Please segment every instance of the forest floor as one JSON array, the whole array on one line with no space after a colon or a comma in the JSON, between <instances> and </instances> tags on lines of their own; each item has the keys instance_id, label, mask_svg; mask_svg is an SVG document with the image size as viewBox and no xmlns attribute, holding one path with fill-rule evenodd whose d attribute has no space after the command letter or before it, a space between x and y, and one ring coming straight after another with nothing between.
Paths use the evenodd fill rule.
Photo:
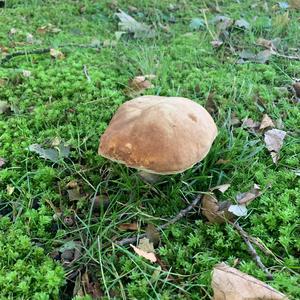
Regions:
<instances>
[{"instance_id":1,"label":"forest floor","mask_svg":"<svg viewBox=\"0 0 300 300\"><path fill-rule=\"evenodd\" d=\"M272 1L133 1L71 1L11 0L0 12L0 174L0 299L7 299L180 299L210 299L213 293L211 285L212 271L216 264L224 262L265 282L294 299L300 299L299 255L300 245L299 213L300 209L300 111L299 107L300 87L294 80L300 78L299 43L299 1L282 2ZM191 169L181 174L163 177L157 184L145 184L134 169L108 161L97 154L99 139L119 105L139 94L187 97L206 107L216 121L219 133L207 157ZM217 189L213 192L218 199L236 204L242 193L253 191L255 200L247 204L247 212L237 220L239 225L269 251L270 256L254 246L272 279L255 263L241 235L229 221L218 225L213 218L210 223L198 207L176 222L157 233L156 229L188 205L200 194L208 194L212 188L224 184L222 192ZM155 264L140 256L127 244L121 245L116 241L142 234L147 230L148 241L154 241ZM277 145L271 154L265 144L271 134ZM120 10L135 19L120 20ZM135 82L137 76L144 76L144 88ZM20 55L10 55L20 50Z\"/></svg>"}]
</instances>

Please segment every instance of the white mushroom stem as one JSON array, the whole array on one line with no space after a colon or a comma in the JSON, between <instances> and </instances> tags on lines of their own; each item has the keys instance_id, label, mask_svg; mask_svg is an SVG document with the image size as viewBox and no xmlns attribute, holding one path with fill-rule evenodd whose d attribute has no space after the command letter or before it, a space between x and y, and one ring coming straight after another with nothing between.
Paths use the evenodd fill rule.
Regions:
<instances>
[{"instance_id":1,"label":"white mushroom stem","mask_svg":"<svg viewBox=\"0 0 300 300\"><path fill-rule=\"evenodd\" d=\"M141 171L143 170L139 171L139 175L145 183L146 182L152 184L158 182L161 176L158 174L150 173L146 171Z\"/></svg>"}]
</instances>

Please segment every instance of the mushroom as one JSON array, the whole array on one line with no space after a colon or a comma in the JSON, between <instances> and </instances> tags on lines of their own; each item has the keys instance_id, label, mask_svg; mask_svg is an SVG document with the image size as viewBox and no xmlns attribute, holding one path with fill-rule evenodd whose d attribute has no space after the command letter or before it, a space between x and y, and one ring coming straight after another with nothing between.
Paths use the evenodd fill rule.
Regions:
<instances>
[{"instance_id":1,"label":"mushroom","mask_svg":"<svg viewBox=\"0 0 300 300\"><path fill-rule=\"evenodd\" d=\"M160 175L164 175L180 173L192 167L207 155L217 134L217 128L212 118L205 108L193 101L182 97L142 96L126 102L119 107L101 138L98 153L102 156L111 160L124 164L129 167L140 170L144 179L149 182L153 181L155 174Z\"/></svg>"}]
</instances>

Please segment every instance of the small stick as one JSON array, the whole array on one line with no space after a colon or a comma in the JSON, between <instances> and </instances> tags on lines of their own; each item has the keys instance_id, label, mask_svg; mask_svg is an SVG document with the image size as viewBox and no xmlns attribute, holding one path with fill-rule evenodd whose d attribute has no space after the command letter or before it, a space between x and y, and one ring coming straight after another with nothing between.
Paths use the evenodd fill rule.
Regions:
<instances>
[{"instance_id":1,"label":"small stick","mask_svg":"<svg viewBox=\"0 0 300 300\"><path fill-rule=\"evenodd\" d=\"M262 262L260 257L253 246L250 241L251 238L253 242L253 239L255 238L250 237L239 225L238 223L234 223L230 222L230 223L239 233L243 239L247 246L250 254L255 262L266 274L268 279L273 279L273 275L270 273L266 267ZM259 248L262 250L261 245ZM266 253L265 251L264 249L264 253Z\"/></svg>"},{"instance_id":2,"label":"small stick","mask_svg":"<svg viewBox=\"0 0 300 300\"><path fill-rule=\"evenodd\" d=\"M262 244L255 238L251 236L237 223L230 222L231 225L239 232L241 236L247 238L250 242L254 244L263 252L267 255L274 255L267 247Z\"/></svg>"},{"instance_id":3,"label":"small stick","mask_svg":"<svg viewBox=\"0 0 300 300\"><path fill-rule=\"evenodd\" d=\"M83 71L86 78L87 78L88 82L91 82L91 79L89 75L88 70L85 64L83 67Z\"/></svg>"},{"instance_id":4,"label":"small stick","mask_svg":"<svg viewBox=\"0 0 300 300\"><path fill-rule=\"evenodd\" d=\"M201 200L202 199L202 195L198 195L189 206L181 210L177 215L172 218L167 222L164 224L160 226L158 226L157 230L160 231L168 227L172 224L176 223L179 220L187 215L190 211L196 207ZM138 239L140 239L146 237L146 234L141 234L141 235L129 238L126 238L115 242L117 245L122 246L129 244L136 243Z\"/></svg>"},{"instance_id":5,"label":"small stick","mask_svg":"<svg viewBox=\"0 0 300 300\"><path fill-rule=\"evenodd\" d=\"M278 57L285 58L291 60L300 60L300 56L292 56L281 54L277 52L273 52L274 55Z\"/></svg>"},{"instance_id":6,"label":"small stick","mask_svg":"<svg viewBox=\"0 0 300 300\"><path fill-rule=\"evenodd\" d=\"M49 51L54 47L47 47L49 48L33 49L29 50L17 51L7 55L1 60L0 61L0 65L2 65L6 63L12 59L18 56L28 55L35 54L43 54L51 52ZM99 49L102 47L98 45L94 45L74 44L64 44L66 45L61 45L57 48L67 48L71 47L84 48L88 48Z\"/></svg>"},{"instance_id":7,"label":"small stick","mask_svg":"<svg viewBox=\"0 0 300 300\"><path fill-rule=\"evenodd\" d=\"M259 255L257 253L255 249L251 243L248 239L242 236L245 242L248 247L249 252L256 263L266 274L268 279L273 279L273 275L270 273L266 267L262 262Z\"/></svg>"}]
</instances>

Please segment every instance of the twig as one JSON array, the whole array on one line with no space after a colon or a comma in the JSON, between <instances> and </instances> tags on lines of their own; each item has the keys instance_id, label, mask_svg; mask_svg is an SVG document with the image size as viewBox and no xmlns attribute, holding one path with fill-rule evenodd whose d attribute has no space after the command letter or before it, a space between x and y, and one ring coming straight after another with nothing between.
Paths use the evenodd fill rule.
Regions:
<instances>
[{"instance_id":1,"label":"twig","mask_svg":"<svg viewBox=\"0 0 300 300\"><path fill-rule=\"evenodd\" d=\"M251 243L255 244L261 251L267 255L274 255L268 248L261 243L255 238L251 236L237 223L230 222L231 225L239 232L241 236L243 236L248 239Z\"/></svg>"},{"instance_id":2,"label":"twig","mask_svg":"<svg viewBox=\"0 0 300 300\"><path fill-rule=\"evenodd\" d=\"M168 227L172 224L176 223L179 220L184 217L193 209L198 205L202 198L202 195L198 195L189 206L182 210L174 217L164 224L160 226L158 226L157 230L160 231ZM146 234L141 234L141 235L129 238L126 238L115 242L117 245L122 246L129 244L136 243L138 239L140 239L146 237Z\"/></svg>"},{"instance_id":3,"label":"twig","mask_svg":"<svg viewBox=\"0 0 300 300\"><path fill-rule=\"evenodd\" d=\"M1 60L0 61L0 65L2 65L6 63L12 59L18 56L28 55L37 54L43 54L51 52L49 51L54 47L50 47L46 48L36 49L17 51L7 55ZM72 47L79 48L84 48L101 49L101 45L94 45L74 44L64 44L66 45L61 45L57 48L68 48Z\"/></svg>"},{"instance_id":4,"label":"twig","mask_svg":"<svg viewBox=\"0 0 300 300\"><path fill-rule=\"evenodd\" d=\"M89 75L88 70L85 64L83 67L84 76L85 75L89 83L90 81L91 83L91 79Z\"/></svg>"},{"instance_id":5,"label":"twig","mask_svg":"<svg viewBox=\"0 0 300 300\"><path fill-rule=\"evenodd\" d=\"M274 51L273 53L275 56L291 60L300 60L300 56L291 56L283 54L281 54L277 52Z\"/></svg>"},{"instance_id":6,"label":"twig","mask_svg":"<svg viewBox=\"0 0 300 300\"><path fill-rule=\"evenodd\" d=\"M250 241L250 236L240 227L238 223L234 223L230 222L230 223L239 233L243 239L246 244L248 248L248 250L256 264L266 273L268 279L273 279L273 275L270 273L266 267L262 262L260 257L253 246ZM262 249L261 246L260 249Z\"/></svg>"}]
</instances>

